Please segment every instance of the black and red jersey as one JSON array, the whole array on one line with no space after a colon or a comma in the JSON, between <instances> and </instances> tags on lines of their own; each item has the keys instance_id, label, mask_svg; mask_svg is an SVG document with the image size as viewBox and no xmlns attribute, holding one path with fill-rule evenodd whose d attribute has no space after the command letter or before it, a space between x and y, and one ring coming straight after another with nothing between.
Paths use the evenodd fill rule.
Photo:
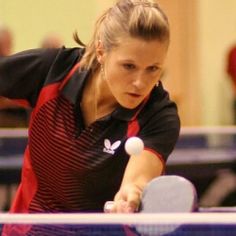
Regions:
<instances>
[{"instance_id":1,"label":"black and red jersey","mask_svg":"<svg viewBox=\"0 0 236 236\"><path fill-rule=\"evenodd\" d=\"M120 185L129 156L124 152L124 144L128 137L136 135L144 141L145 148L154 153L164 162L173 149L179 134L180 124L176 106L169 98L168 94L163 88L161 82L153 89L147 101L134 109L127 109L120 106L110 114L96 121L89 126L85 127L80 105L84 86L89 77L90 71L79 71L79 62L84 50L76 48L70 49L63 48L59 49L41 49L25 51L6 58L1 58L0 65L0 95L15 100L20 103L33 108L29 127L28 144L25 151L21 183L18 189L11 211L20 213L51 212L102 212L105 201L112 200Z\"/></svg>"}]
</instances>

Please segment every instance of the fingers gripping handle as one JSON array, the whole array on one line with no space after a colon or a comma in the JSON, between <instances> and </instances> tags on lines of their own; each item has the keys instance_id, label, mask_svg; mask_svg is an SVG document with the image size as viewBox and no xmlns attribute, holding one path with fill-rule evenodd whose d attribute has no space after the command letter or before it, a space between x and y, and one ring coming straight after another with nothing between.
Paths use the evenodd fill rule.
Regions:
<instances>
[{"instance_id":1,"label":"fingers gripping handle","mask_svg":"<svg viewBox=\"0 0 236 236\"><path fill-rule=\"evenodd\" d=\"M106 201L104 205L104 211L105 213L109 213L113 212L114 206L114 201Z\"/></svg>"}]
</instances>

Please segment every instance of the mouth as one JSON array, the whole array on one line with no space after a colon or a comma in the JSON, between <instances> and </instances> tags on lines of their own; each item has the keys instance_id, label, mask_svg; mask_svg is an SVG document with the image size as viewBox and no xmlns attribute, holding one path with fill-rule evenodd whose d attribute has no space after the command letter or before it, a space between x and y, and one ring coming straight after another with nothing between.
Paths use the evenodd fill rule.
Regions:
<instances>
[{"instance_id":1,"label":"mouth","mask_svg":"<svg viewBox=\"0 0 236 236\"><path fill-rule=\"evenodd\" d=\"M128 95L134 98L141 98L142 96L142 95L135 93L127 93Z\"/></svg>"}]
</instances>

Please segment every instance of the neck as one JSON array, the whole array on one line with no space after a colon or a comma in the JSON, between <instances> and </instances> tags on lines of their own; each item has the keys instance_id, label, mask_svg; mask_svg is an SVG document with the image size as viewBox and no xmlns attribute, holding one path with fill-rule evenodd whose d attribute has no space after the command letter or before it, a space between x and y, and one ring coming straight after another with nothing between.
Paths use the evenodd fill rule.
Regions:
<instances>
[{"instance_id":1,"label":"neck","mask_svg":"<svg viewBox=\"0 0 236 236\"><path fill-rule=\"evenodd\" d=\"M98 118L99 118L108 114L112 112L117 106L117 102L114 97L111 93L109 87L105 78L101 71L99 71L98 76L94 78L93 82L94 86L94 88L95 100L94 98Z\"/></svg>"},{"instance_id":2,"label":"neck","mask_svg":"<svg viewBox=\"0 0 236 236\"><path fill-rule=\"evenodd\" d=\"M81 103L81 107L84 117L86 127L98 119L103 117L109 114L117 107L117 103L115 99L111 93L106 81L102 76L102 74L100 70L93 74L92 74L87 83L84 90L82 99Z\"/></svg>"}]
</instances>

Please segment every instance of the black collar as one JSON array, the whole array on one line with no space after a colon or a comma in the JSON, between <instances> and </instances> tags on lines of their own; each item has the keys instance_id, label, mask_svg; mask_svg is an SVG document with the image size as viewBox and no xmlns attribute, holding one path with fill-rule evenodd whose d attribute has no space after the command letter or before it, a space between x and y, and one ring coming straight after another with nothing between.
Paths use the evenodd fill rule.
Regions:
<instances>
[{"instance_id":1,"label":"black collar","mask_svg":"<svg viewBox=\"0 0 236 236\"><path fill-rule=\"evenodd\" d=\"M78 68L75 72L64 86L61 91L61 94L68 100L77 107L80 104L82 97L83 90L85 86L86 82L89 78L91 71L89 70L79 71L79 69ZM121 106L118 106L108 117L112 116L114 118L125 121L130 121L136 118L137 114L141 111L144 105L143 103L134 109L128 109Z\"/></svg>"},{"instance_id":2,"label":"black collar","mask_svg":"<svg viewBox=\"0 0 236 236\"><path fill-rule=\"evenodd\" d=\"M86 70L84 71L80 71L79 68L78 68L64 86L61 91L61 94L68 100L73 104L76 106L79 104L82 98L83 89L85 85L86 81L87 78L88 80L90 73L91 72Z\"/></svg>"}]
</instances>

